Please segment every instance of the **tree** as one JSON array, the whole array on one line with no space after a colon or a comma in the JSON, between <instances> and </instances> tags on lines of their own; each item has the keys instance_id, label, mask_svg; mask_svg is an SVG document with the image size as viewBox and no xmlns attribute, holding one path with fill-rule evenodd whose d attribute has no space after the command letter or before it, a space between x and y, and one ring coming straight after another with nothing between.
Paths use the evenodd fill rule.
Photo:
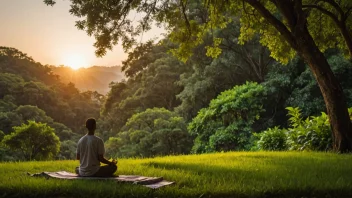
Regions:
<instances>
[{"instance_id":1,"label":"tree","mask_svg":"<svg viewBox=\"0 0 352 198\"><path fill-rule=\"evenodd\" d=\"M286 102L286 106L300 107L302 111L302 116L306 117L314 115L319 115L320 113L325 111L324 101L316 81L315 82L314 77L307 67L304 72L300 74L300 76L292 82L294 88L291 95ZM347 105L352 108L352 84L351 80L352 72L352 62L345 59L342 55L335 52L331 53L326 55L328 61L334 74L339 80L347 99Z\"/></svg>"},{"instance_id":2,"label":"tree","mask_svg":"<svg viewBox=\"0 0 352 198\"><path fill-rule=\"evenodd\" d=\"M111 136L115 136L116 134L131 116L136 113L144 111L148 108L158 107L161 108L165 108L171 111L175 107L179 105L180 101L175 96L182 91L183 87L177 83L180 79L180 74L187 72L190 68L189 65L182 63L174 57L167 53L168 49L172 49L172 46L168 40L164 39L158 43L148 42L140 46L129 53L127 60L123 61L123 65L122 70L127 74L129 80L116 83L111 83L111 89L106 98L105 104L102 109L102 118L104 125L104 131L107 131Z\"/></svg>"},{"instance_id":3,"label":"tree","mask_svg":"<svg viewBox=\"0 0 352 198\"><path fill-rule=\"evenodd\" d=\"M67 159L65 160L71 159L75 159L76 155L75 153L76 151L77 146L77 142L75 142L71 140L66 140L62 142L61 141L60 150L60 151L57 157L58 158L62 160Z\"/></svg>"},{"instance_id":4,"label":"tree","mask_svg":"<svg viewBox=\"0 0 352 198\"><path fill-rule=\"evenodd\" d=\"M307 1L303 2L299 0L292 1L288 0L282 1L266 1L244 0L242 4L237 1L227 1L216 5L215 1L207 1L210 12L209 20L201 30L224 26L228 23L227 19L219 15L219 13L232 13L241 17L241 34L239 40L243 43L253 38L256 33L260 34L260 42L269 48L273 57L286 64L297 53L302 57L309 66L318 83L325 101L326 106L334 137L334 149L341 152L352 151L352 128L348 115L346 101L341 87L335 76L334 76L328 63L322 52L327 49L332 47L331 37L340 38L339 29L330 28L329 24L330 18L312 7L326 6L330 9L339 9L344 13L340 13L346 24L351 21L348 17L351 11L350 7L345 0L340 4L335 1ZM323 32L319 27L323 27L324 34L320 36L317 34ZM194 28L193 32L200 33L199 29ZM321 21L327 26L321 26ZM321 19L319 22L316 17ZM319 5L321 2L325 5ZM348 39L346 41L348 45Z\"/></svg>"},{"instance_id":5,"label":"tree","mask_svg":"<svg viewBox=\"0 0 352 198\"><path fill-rule=\"evenodd\" d=\"M19 89L24 82L22 78L16 75L8 73L0 73L0 97L1 99L5 96L9 94L13 94L15 91Z\"/></svg>"},{"instance_id":6,"label":"tree","mask_svg":"<svg viewBox=\"0 0 352 198\"><path fill-rule=\"evenodd\" d=\"M4 137L2 142L9 148L15 151L20 151L22 157L26 160L39 160L52 159L59 152L60 146L60 142L58 137L54 134L54 129L50 127L45 124L39 123L34 122L36 121L29 121L29 124L22 124L21 126L13 127L14 132Z\"/></svg>"},{"instance_id":7,"label":"tree","mask_svg":"<svg viewBox=\"0 0 352 198\"><path fill-rule=\"evenodd\" d=\"M184 90L176 96L183 102L175 110L189 122L195 116L200 109L207 106L211 99L215 98L221 92L231 88L236 85L244 84L246 81L263 82L265 76L275 61L270 57L267 49L260 44L258 38L243 45L239 45L236 39L240 33L240 27L238 19L235 18L225 29L216 29L212 32L205 35L204 43L194 48L192 52L192 56L187 59L187 64L191 66L193 71L181 75L181 80L177 83L184 86ZM209 47L215 44L213 40L214 36L223 40L219 47L222 53L215 58L207 56ZM202 17L201 13L197 14L192 13L190 17ZM199 2L195 6L202 4Z\"/></svg>"},{"instance_id":8,"label":"tree","mask_svg":"<svg viewBox=\"0 0 352 198\"><path fill-rule=\"evenodd\" d=\"M242 150L247 149L246 147L249 143L250 136L253 130L252 127L255 121L259 119L259 116L262 111L263 101L266 96L265 90L263 86L253 82L249 82L243 85L237 86L223 92L210 102L209 106L200 110L195 118L189 123L188 128L189 132L196 137L192 152L199 153L219 151Z\"/></svg>"},{"instance_id":9,"label":"tree","mask_svg":"<svg viewBox=\"0 0 352 198\"><path fill-rule=\"evenodd\" d=\"M0 46L0 69L1 73L10 73L18 75L23 77L27 81L33 80L34 81L40 81L50 85L58 81L58 76L53 74L51 69L47 66L43 66L38 62L34 61L32 57L30 57L26 54L14 48Z\"/></svg>"},{"instance_id":10,"label":"tree","mask_svg":"<svg viewBox=\"0 0 352 198\"><path fill-rule=\"evenodd\" d=\"M352 2L348 0L339 1L335 0L238 0L227 1L209 0L204 1L203 7L198 9L204 11L205 20L189 20L187 13L191 11L187 8L191 3L183 0L173 1L165 0L143 1L92 1L88 0L78 1L71 0L72 4L70 11L73 15L87 18L76 23L77 28L84 30L90 35L94 35L96 39L96 55L101 56L122 38L122 45L127 49L136 43L136 36L149 29L154 22L166 24L166 28L174 35L174 40L178 40L182 43L177 53L182 57L187 57L192 48L202 43L203 35L214 28L225 28L232 19L228 17L228 14L240 17L241 25L241 34L238 42L243 43L251 39L256 35L260 34L260 42L271 50L271 56L285 64L297 54L308 64L319 86L324 99L334 138L334 150L342 152L352 151L352 124L348 116L346 101L341 86L331 70L330 66L322 52L327 49L336 46L352 55L351 17L352 7ZM127 15L133 10L142 13L143 17L137 24L132 22ZM218 49L221 39L215 39L215 45L209 48L210 53L220 54ZM53 5L56 0L43 0L46 4ZM199 21L204 21L202 25Z\"/></svg>"},{"instance_id":11,"label":"tree","mask_svg":"<svg viewBox=\"0 0 352 198\"><path fill-rule=\"evenodd\" d=\"M113 152L116 152L121 156L138 156L149 157L159 155L182 154L189 153L192 144L191 138L188 133L185 121L175 113L165 109L166 108L154 108L135 114L130 118L129 118L123 129L117 136L117 138L110 138L107 142L109 153L110 154L114 153L110 150L118 149Z\"/></svg>"}]
</instances>

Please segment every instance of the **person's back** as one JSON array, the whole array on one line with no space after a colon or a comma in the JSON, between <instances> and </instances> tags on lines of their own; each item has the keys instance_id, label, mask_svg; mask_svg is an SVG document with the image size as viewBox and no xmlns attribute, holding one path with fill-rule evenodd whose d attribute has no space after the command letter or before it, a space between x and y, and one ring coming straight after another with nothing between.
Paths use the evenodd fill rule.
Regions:
<instances>
[{"instance_id":1,"label":"person's back","mask_svg":"<svg viewBox=\"0 0 352 198\"><path fill-rule=\"evenodd\" d=\"M105 149L104 148L104 143L102 139L94 135L96 127L96 122L94 118L89 118L86 122L86 128L88 129L88 133L79 140L77 146L76 155L76 159L80 161L80 166L76 168L75 172L81 176L89 176L104 177L113 176L114 172L117 170L116 161L111 162L104 158ZM100 166L100 162L109 165L107 166Z\"/></svg>"},{"instance_id":2,"label":"person's back","mask_svg":"<svg viewBox=\"0 0 352 198\"><path fill-rule=\"evenodd\" d=\"M102 140L98 137L94 135L84 135L79 141L77 147L77 151L80 155L80 164L79 175L84 176L89 176L93 175L99 170L100 166L100 162L98 158L98 155L103 155L104 153L104 144Z\"/></svg>"}]
</instances>

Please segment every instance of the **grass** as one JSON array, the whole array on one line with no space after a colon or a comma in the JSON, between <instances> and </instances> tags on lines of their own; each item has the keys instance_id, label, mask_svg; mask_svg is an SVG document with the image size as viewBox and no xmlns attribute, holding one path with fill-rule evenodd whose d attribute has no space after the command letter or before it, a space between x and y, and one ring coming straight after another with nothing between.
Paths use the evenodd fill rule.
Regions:
<instances>
[{"instance_id":1,"label":"grass","mask_svg":"<svg viewBox=\"0 0 352 198\"><path fill-rule=\"evenodd\" d=\"M161 176L170 181L176 181L174 185L154 190L141 186L129 184L116 183L112 181L95 181L67 180L36 178L27 176L26 172L36 173L44 171L53 171L64 170L73 172L74 168L78 165L78 161L15 162L0 163L0 197L352 197L352 155L342 155L330 153L300 152L232 152L226 153L180 156L173 156L144 159L120 159L118 174L133 174L149 176Z\"/></svg>"}]
</instances>

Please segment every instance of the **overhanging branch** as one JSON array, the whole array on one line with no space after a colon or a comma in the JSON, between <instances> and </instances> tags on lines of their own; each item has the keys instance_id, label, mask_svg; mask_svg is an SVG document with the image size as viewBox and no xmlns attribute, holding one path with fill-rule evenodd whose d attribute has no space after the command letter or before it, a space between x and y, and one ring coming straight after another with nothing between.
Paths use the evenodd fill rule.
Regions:
<instances>
[{"instance_id":1,"label":"overhanging branch","mask_svg":"<svg viewBox=\"0 0 352 198\"><path fill-rule=\"evenodd\" d=\"M302 8L311 8L311 9L313 8L318 10L325 14L334 20L335 23L339 24L340 22L337 16L335 15L331 12L317 5L302 5Z\"/></svg>"},{"instance_id":2,"label":"overhanging branch","mask_svg":"<svg viewBox=\"0 0 352 198\"><path fill-rule=\"evenodd\" d=\"M259 1L255 0L243 0L245 1L257 10L271 25L283 35L288 43L295 49L296 49L296 43L294 38L293 37L293 36L286 26L278 19L269 12Z\"/></svg>"}]
</instances>

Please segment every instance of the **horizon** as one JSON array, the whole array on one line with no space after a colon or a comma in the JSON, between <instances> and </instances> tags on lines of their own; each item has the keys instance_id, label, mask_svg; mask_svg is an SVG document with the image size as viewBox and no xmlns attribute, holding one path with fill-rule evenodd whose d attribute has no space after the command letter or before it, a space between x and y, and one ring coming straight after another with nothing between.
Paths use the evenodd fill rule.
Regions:
<instances>
[{"instance_id":1,"label":"horizon","mask_svg":"<svg viewBox=\"0 0 352 198\"><path fill-rule=\"evenodd\" d=\"M95 41L94 37L89 37L85 31L79 30L75 27L75 21L80 18L72 16L69 12L71 1L59 1L53 6L46 6L42 0L27 1L25 0L2 0L0 8L0 27L3 31L0 32L0 46L3 46L15 48L31 57L36 61L44 65L50 65L57 66L64 65L76 70L80 68L88 68L94 66L120 66L123 60L127 59L127 54L123 50L121 44L114 46L112 51L108 51L104 57L100 58L96 57L94 53L95 49L93 45ZM160 37L163 30L159 28L155 28L151 31L145 33L141 42L151 38Z\"/></svg>"}]
</instances>

